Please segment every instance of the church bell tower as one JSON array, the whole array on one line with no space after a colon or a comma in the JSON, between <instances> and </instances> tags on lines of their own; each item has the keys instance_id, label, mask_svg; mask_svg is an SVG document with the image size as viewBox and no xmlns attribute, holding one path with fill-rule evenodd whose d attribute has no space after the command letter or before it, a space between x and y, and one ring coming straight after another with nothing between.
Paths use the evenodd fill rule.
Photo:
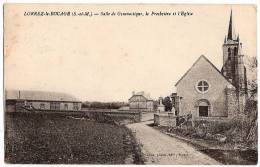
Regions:
<instances>
[{"instance_id":1,"label":"church bell tower","mask_svg":"<svg viewBox=\"0 0 260 167\"><path fill-rule=\"evenodd\" d=\"M235 86L237 94L238 101L240 105L239 109L241 112L241 110L245 104L245 103L247 96L247 81L246 70L243 59L244 56L242 50L242 43L240 42L239 35L236 35L234 29L232 11L231 9L230 19L229 21L228 32L227 36L225 36L223 47L223 66L221 71L224 76Z\"/></svg>"}]
</instances>

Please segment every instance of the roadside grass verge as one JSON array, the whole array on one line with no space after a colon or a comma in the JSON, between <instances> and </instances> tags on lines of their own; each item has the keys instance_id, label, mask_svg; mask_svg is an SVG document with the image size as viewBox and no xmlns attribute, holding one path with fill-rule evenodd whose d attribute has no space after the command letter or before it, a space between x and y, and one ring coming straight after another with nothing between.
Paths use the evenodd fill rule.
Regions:
<instances>
[{"instance_id":1,"label":"roadside grass verge","mask_svg":"<svg viewBox=\"0 0 260 167\"><path fill-rule=\"evenodd\" d=\"M227 142L223 143L221 143L217 141L207 140L196 138L194 138L190 136L186 136L178 133L168 132L168 127L162 127L154 126L154 124L153 124L148 125L152 127L155 129L160 131L165 134L175 138L184 142L191 145L199 151L205 154L226 165L253 165L257 164L258 158L258 154L257 150L253 150L251 149L247 150L239 149L240 148L235 149L234 147L234 143Z\"/></svg>"}]
</instances>

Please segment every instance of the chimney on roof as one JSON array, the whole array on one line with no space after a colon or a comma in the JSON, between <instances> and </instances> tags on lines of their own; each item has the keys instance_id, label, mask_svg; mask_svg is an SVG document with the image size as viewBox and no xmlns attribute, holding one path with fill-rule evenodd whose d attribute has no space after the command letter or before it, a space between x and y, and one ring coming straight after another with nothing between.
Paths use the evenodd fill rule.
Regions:
<instances>
[{"instance_id":1,"label":"chimney on roof","mask_svg":"<svg viewBox=\"0 0 260 167\"><path fill-rule=\"evenodd\" d=\"M20 89L18 92L18 99L20 99Z\"/></svg>"},{"instance_id":2,"label":"chimney on roof","mask_svg":"<svg viewBox=\"0 0 260 167\"><path fill-rule=\"evenodd\" d=\"M135 91L132 91L132 95L135 95Z\"/></svg>"}]
</instances>

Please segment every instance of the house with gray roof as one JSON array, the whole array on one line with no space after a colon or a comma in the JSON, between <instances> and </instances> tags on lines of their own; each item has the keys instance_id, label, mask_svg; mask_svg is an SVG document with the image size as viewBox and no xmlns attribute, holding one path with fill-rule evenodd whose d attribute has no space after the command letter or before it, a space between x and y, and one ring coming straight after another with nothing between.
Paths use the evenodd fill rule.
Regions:
<instances>
[{"instance_id":1,"label":"house with gray roof","mask_svg":"<svg viewBox=\"0 0 260 167\"><path fill-rule=\"evenodd\" d=\"M6 112L11 112L18 111L22 109L26 109L45 110L51 110L55 111L56 110L60 111L64 110L64 111L68 110L72 111L73 110L81 110L81 103L78 99L71 95L64 93L55 92L41 91L16 90L6 90L5 93L5 98Z\"/></svg>"},{"instance_id":2,"label":"house with gray roof","mask_svg":"<svg viewBox=\"0 0 260 167\"><path fill-rule=\"evenodd\" d=\"M131 97L129 99L129 109L132 110L149 111L153 111L153 100L150 96L150 95L142 91L143 92L136 92L138 93L133 92Z\"/></svg>"}]
</instances>

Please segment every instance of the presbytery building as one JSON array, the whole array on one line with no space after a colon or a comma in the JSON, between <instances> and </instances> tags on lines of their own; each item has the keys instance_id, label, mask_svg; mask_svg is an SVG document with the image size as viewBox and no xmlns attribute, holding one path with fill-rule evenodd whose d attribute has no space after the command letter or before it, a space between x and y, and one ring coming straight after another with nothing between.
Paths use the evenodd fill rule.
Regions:
<instances>
[{"instance_id":1,"label":"presbytery building","mask_svg":"<svg viewBox=\"0 0 260 167\"><path fill-rule=\"evenodd\" d=\"M149 96L151 95L144 93L146 92L140 91L142 92L133 92L131 97L130 97L128 101L129 101L129 108L130 110L145 111L153 111L153 103L154 105L153 99Z\"/></svg>"}]
</instances>

